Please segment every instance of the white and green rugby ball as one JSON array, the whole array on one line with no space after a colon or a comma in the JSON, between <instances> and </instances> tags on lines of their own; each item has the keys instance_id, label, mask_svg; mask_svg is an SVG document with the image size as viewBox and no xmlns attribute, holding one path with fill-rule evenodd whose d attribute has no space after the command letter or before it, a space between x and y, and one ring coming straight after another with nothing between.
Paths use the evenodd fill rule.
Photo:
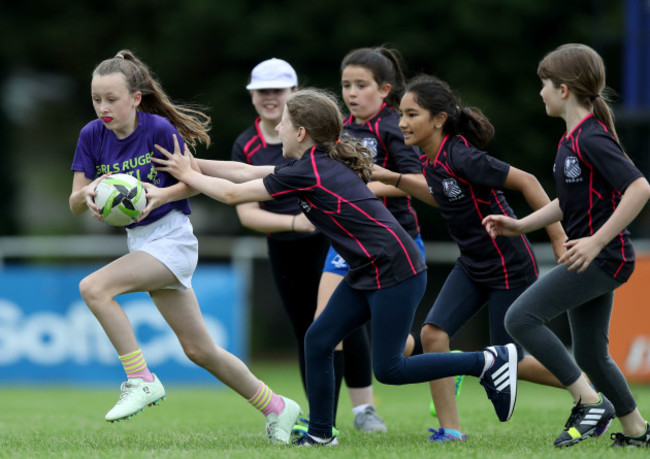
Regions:
<instances>
[{"instance_id":1,"label":"white and green rugby ball","mask_svg":"<svg viewBox=\"0 0 650 459\"><path fill-rule=\"evenodd\" d=\"M110 225L119 227L126 226L135 222L146 205L146 194L141 182L139 179L131 175L123 173L117 173L104 178L96 187L94 202L99 207L104 221Z\"/></svg>"}]
</instances>

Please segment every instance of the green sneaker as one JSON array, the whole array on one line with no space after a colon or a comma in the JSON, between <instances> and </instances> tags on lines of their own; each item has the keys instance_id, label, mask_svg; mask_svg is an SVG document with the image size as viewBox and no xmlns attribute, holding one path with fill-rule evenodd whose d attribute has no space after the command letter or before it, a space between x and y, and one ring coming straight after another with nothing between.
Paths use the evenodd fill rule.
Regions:
<instances>
[{"instance_id":1,"label":"green sneaker","mask_svg":"<svg viewBox=\"0 0 650 459\"><path fill-rule=\"evenodd\" d=\"M462 384L464 380L465 375L455 375L455 395L457 400L459 396L461 391ZM437 417L435 406L433 401L431 399L429 409L430 413L433 417ZM459 353L464 351L458 350L452 350L451 353Z\"/></svg>"},{"instance_id":2,"label":"green sneaker","mask_svg":"<svg viewBox=\"0 0 650 459\"><path fill-rule=\"evenodd\" d=\"M296 439L308 433L309 423L309 416L305 417L300 416L293 427L291 432L292 438ZM332 437L336 437L340 435L340 431L336 427L332 427Z\"/></svg>"}]
</instances>

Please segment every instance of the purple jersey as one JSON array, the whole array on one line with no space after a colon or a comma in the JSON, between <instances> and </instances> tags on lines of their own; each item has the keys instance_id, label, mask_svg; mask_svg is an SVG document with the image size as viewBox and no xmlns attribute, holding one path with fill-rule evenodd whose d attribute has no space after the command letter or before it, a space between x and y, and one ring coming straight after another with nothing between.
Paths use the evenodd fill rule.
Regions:
<instances>
[{"instance_id":1,"label":"purple jersey","mask_svg":"<svg viewBox=\"0 0 650 459\"><path fill-rule=\"evenodd\" d=\"M378 165L390 170L405 174L420 174L422 170L419 157L420 153L415 148L405 145L403 136L398 126L400 115L384 103L381 109L373 118L362 124L354 123L354 118L351 114L343 120L344 133L358 139L372 152L374 162ZM405 197L385 197L381 198L385 205L413 238L417 237L420 232L415 210L412 206L412 199L409 195Z\"/></svg>"},{"instance_id":2,"label":"purple jersey","mask_svg":"<svg viewBox=\"0 0 650 459\"><path fill-rule=\"evenodd\" d=\"M562 223L569 239L576 239L593 235L610 217L620 202L621 195L629 184L643 175L624 154L619 144L603 125L591 113L570 133L564 135L560 141L553 169L560 207L563 213ZM635 256L627 228L604 247L594 261L599 266L618 281L625 282L633 272Z\"/></svg>"},{"instance_id":3,"label":"purple jersey","mask_svg":"<svg viewBox=\"0 0 650 459\"><path fill-rule=\"evenodd\" d=\"M515 237L499 237L492 239L482 225L483 218L493 213L515 217L513 212L500 189L503 185L510 169L509 165L488 155L474 147L462 136L445 136L434 160L430 162L425 156L424 173L430 190L438 205L453 240L457 243L461 254L458 261L473 280L495 288L509 289L529 285L538 275L536 259L529 242L525 236Z\"/></svg>"},{"instance_id":4,"label":"purple jersey","mask_svg":"<svg viewBox=\"0 0 650 459\"><path fill-rule=\"evenodd\" d=\"M233 146L231 156L231 160L258 166L275 165L282 165L291 161L282 155L282 143L270 144L266 142L260 130L259 123L261 118L257 118L255 123L238 136ZM282 199L276 199L269 201L259 203L260 207L267 211L280 214L295 215L299 214L300 210L297 199L293 196ZM275 239L294 239L298 237L307 237L314 233L279 232L266 235Z\"/></svg>"},{"instance_id":5,"label":"purple jersey","mask_svg":"<svg viewBox=\"0 0 650 459\"><path fill-rule=\"evenodd\" d=\"M333 159L324 150L314 147L305 152L301 159L293 161L286 165L276 167L275 173L264 178L263 182L270 195L275 198L290 195L297 196L302 210L311 222L324 233L336 251L349 263L350 269L344 278L352 287L364 290L371 290L389 287L426 270L426 264L412 237L407 233L378 198L374 196L367 186L351 169L341 162Z\"/></svg>"},{"instance_id":6,"label":"purple jersey","mask_svg":"<svg viewBox=\"0 0 650 459\"><path fill-rule=\"evenodd\" d=\"M167 187L177 183L176 179L168 173L155 170L156 164L149 159L153 156L163 158L162 154L153 147L155 143L170 151L174 151L172 134L175 134L181 143L181 137L168 120L160 116L144 112L138 112L138 125L133 133L124 139L118 139L113 132L106 128L100 119L93 120L83 127L80 133L71 168L74 171L81 171L90 181L106 173L126 173L140 177L140 181L151 183L158 187ZM184 199L165 204L152 211L143 221L126 227L129 228L154 222L172 210L177 209L186 214L190 214L189 199Z\"/></svg>"}]
</instances>

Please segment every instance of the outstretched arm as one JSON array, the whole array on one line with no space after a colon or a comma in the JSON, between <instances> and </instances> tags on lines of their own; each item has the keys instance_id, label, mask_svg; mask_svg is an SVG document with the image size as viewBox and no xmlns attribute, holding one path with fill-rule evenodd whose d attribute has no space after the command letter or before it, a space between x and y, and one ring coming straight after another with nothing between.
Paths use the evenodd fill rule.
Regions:
<instances>
[{"instance_id":1,"label":"outstretched arm","mask_svg":"<svg viewBox=\"0 0 650 459\"><path fill-rule=\"evenodd\" d=\"M527 233L550 225L550 224L561 221L563 216L559 206L559 201L555 199L545 206L538 210L521 219L516 219L501 215L489 215L483 219L483 224L491 237L495 238L498 236L514 236Z\"/></svg>"},{"instance_id":2,"label":"outstretched arm","mask_svg":"<svg viewBox=\"0 0 650 459\"><path fill-rule=\"evenodd\" d=\"M174 135L174 152L171 153L159 145L154 146L161 152L166 159L150 158L159 165L157 169L167 172L196 190L226 204L236 204L255 201L264 201L272 199L264 186L261 178L240 183L234 183L228 180L216 177L211 177L193 169L192 165L193 158L189 149L186 144L184 153L181 152L178 140Z\"/></svg>"},{"instance_id":3,"label":"outstretched arm","mask_svg":"<svg viewBox=\"0 0 650 459\"><path fill-rule=\"evenodd\" d=\"M372 171L372 179L381 182L386 185L389 185L430 205L438 208L438 206L434 198L431 194L429 188L423 175L419 174L401 174L397 172L389 170L375 164L373 164Z\"/></svg>"},{"instance_id":4,"label":"outstretched arm","mask_svg":"<svg viewBox=\"0 0 650 459\"><path fill-rule=\"evenodd\" d=\"M225 161L198 159L194 158L204 176L205 175L226 179L232 182L239 183L261 178L273 173L275 166L255 166L236 161Z\"/></svg>"},{"instance_id":5,"label":"outstretched arm","mask_svg":"<svg viewBox=\"0 0 650 459\"><path fill-rule=\"evenodd\" d=\"M547 194L535 176L524 171L511 166L508 174L504 183L504 188L520 191L533 211L537 211L547 205L551 202ZM545 226L551 242L556 259L559 259L566 251L563 245L567 238L563 228L559 221L555 222Z\"/></svg>"},{"instance_id":6,"label":"outstretched arm","mask_svg":"<svg viewBox=\"0 0 650 459\"><path fill-rule=\"evenodd\" d=\"M261 208L257 202L241 203L236 206L238 216L242 225L253 230L265 233L287 232L292 231L309 233L315 231L315 227L302 212L295 215L277 213L271 212Z\"/></svg>"}]
</instances>

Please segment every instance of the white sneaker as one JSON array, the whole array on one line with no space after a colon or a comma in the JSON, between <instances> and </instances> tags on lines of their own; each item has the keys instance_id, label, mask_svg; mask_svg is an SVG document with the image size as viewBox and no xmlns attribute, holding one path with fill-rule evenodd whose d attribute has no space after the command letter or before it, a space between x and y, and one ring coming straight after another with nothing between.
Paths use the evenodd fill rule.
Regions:
<instances>
[{"instance_id":1,"label":"white sneaker","mask_svg":"<svg viewBox=\"0 0 650 459\"><path fill-rule=\"evenodd\" d=\"M266 427L268 439L271 443L284 444L289 444L292 430L302 412L300 406L294 401L285 397L281 396L285 404L283 411L278 415L271 413L266 417L267 423Z\"/></svg>"},{"instance_id":2,"label":"white sneaker","mask_svg":"<svg viewBox=\"0 0 650 459\"><path fill-rule=\"evenodd\" d=\"M120 389L121 391L119 399L114 407L106 414L105 419L110 422L121 421L137 414L147 406L155 405L165 398L165 391L163 386L154 373L154 380L148 383L141 378L132 378L122 383Z\"/></svg>"}]
</instances>

